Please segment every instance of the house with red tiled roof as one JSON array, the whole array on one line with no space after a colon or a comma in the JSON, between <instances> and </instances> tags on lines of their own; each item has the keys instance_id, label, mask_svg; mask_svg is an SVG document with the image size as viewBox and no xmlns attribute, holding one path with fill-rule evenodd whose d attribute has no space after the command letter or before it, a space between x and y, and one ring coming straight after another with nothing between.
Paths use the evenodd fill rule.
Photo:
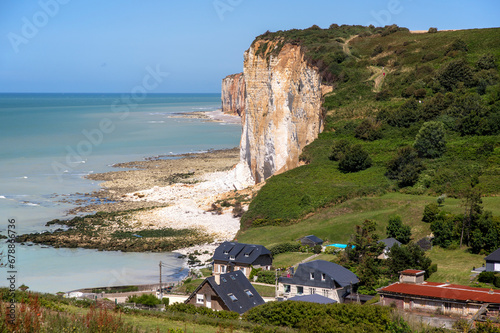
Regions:
<instances>
[{"instance_id":1,"label":"house with red tiled roof","mask_svg":"<svg viewBox=\"0 0 500 333\"><path fill-rule=\"evenodd\" d=\"M382 305L389 305L394 304L401 309L413 311L421 311L464 316L473 315L477 315L484 312L491 314L498 314L500 307L500 290L494 290L486 288L478 288L454 284L434 282L427 282L423 280L425 271L411 270L406 270L401 272L400 281L379 290Z\"/></svg>"}]
</instances>

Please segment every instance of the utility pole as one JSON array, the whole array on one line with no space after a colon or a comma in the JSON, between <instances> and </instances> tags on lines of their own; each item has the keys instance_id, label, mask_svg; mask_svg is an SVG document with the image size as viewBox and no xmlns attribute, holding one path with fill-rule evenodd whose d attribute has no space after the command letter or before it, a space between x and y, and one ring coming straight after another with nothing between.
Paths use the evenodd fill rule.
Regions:
<instances>
[{"instance_id":1,"label":"utility pole","mask_svg":"<svg viewBox=\"0 0 500 333\"><path fill-rule=\"evenodd\" d=\"M162 281L162 261L160 261L159 264L159 275L160 292L160 300L164 299L163 298Z\"/></svg>"}]
</instances>

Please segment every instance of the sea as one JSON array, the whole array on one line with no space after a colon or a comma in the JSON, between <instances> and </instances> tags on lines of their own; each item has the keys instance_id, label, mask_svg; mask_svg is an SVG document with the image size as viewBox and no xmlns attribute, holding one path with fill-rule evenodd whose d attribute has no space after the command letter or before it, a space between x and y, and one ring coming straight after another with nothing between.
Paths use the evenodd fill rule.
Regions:
<instances>
[{"instance_id":1,"label":"sea","mask_svg":"<svg viewBox=\"0 0 500 333\"><path fill-rule=\"evenodd\" d=\"M118 94L65 94L1 93L0 98L0 234L5 236L53 230L44 223L55 218L68 218L67 211L74 207L72 201L100 188L98 182L84 178L87 174L113 171L115 163L141 160L150 157L237 147L241 136L241 125L211 122L200 119L170 117L174 114L199 111L212 111L220 108L220 94L154 94L140 95ZM81 288L156 283L159 279L159 261L163 262L162 281L176 281L186 275L185 260L174 253L128 253L79 249L60 249L36 245L7 243L4 238L0 243L0 286L25 285L34 291L54 293L65 292Z\"/></svg>"}]
</instances>

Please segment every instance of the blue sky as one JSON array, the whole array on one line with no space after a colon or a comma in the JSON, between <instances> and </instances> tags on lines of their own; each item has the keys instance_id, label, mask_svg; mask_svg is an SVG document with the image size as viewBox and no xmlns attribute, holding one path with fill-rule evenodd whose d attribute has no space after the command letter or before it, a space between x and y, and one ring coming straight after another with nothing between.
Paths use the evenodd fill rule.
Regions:
<instances>
[{"instance_id":1,"label":"blue sky","mask_svg":"<svg viewBox=\"0 0 500 333\"><path fill-rule=\"evenodd\" d=\"M415 30L426 30L431 26L440 29L464 29L494 27L500 26L500 0L469 1L365 0L360 1L314 0L307 1L286 0L180 0L99 0L1 0L0 5L0 92L129 92L142 82L150 69L161 73L161 79L151 92L219 92L221 79L226 75L242 71L243 54L256 36L268 30L273 31L309 27L314 24L326 29L331 23L385 26L393 23Z\"/></svg>"}]
</instances>

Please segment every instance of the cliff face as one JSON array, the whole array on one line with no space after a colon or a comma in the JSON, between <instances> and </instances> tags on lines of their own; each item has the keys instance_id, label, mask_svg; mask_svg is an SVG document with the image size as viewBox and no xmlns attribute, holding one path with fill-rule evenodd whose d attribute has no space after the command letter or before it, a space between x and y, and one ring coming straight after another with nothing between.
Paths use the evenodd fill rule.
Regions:
<instances>
[{"instance_id":1,"label":"cliff face","mask_svg":"<svg viewBox=\"0 0 500 333\"><path fill-rule=\"evenodd\" d=\"M222 80L222 88L221 92L222 106L222 112L229 114L237 115L241 116L245 109L245 82L243 73L239 73L237 74L233 74L226 77Z\"/></svg>"},{"instance_id":2,"label":"cliff face","mask_svg":"<svg viewBox=\"0 0 500 333\"><path fill-rule=\"evenodd\" d=\"M299 163L299 157L304 147L318 137L323 128L322 106L322 93L321 78L316 68L311 65L305 60L304 54L299 45L285 44L278 53L273 51L277 43L262 41L257 41L244 54L244 78L246 86L246 102L240 149L240 160L248 166L256 183L260 182L275 174L297 167Z\"/></svg>"}]
</instances>

